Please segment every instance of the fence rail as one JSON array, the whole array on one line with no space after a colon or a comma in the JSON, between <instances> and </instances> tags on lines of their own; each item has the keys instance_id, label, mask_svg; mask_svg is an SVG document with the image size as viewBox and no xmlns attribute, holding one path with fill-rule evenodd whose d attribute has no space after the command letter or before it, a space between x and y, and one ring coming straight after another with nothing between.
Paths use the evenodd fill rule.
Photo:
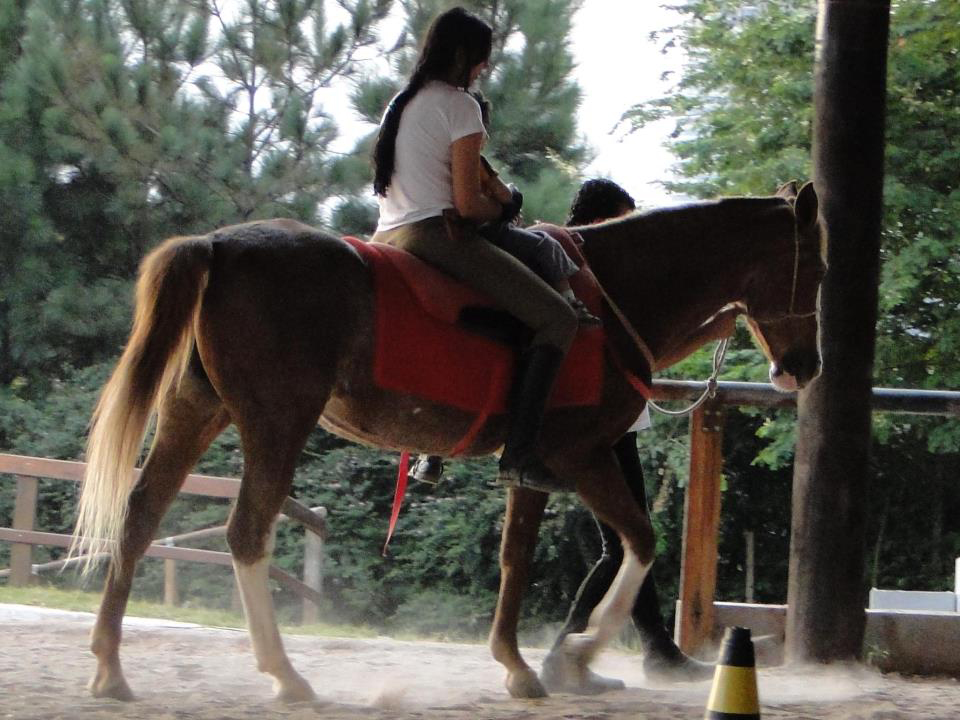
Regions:
<instances>
[{"instance_id":1,"label":"fence rail","mask_svg":"<svg viewBox=\"0 0 960 720\"><path fill-rule=\"evenodd\" d=\"M4 454L0 454L0 475L13 475L17 484L12 528L0 527L0 541L12 542L10 568L0 571L0 577L8 577L12 586L24 586L31 582L35 572L63 567L68 561L60 560L35 566L32 562L32 547L38 545L69 547L72 540L70 535L39 531L34 528L39 479L79 482L83 476L85 463ZM289 496L283 503L281 521L296 521L305 527L304 562L304 579L300 580L279 568L271 566L270 577L302 598L304 622L314 622L317 618L317 606L322 599L322 571L323 549L327 534L325 507L308 508ZM177 562L194 562L232 567L231 555L227 552L181 547L177 543L225 534L226 525L192 531L174 536L156 539L146 551L147 556L161 558L165 561L164 601L169 604L177 603ZM185 481L180 493L227 499L236 499L241 482L234 478L190 474ZM134 472L139 479L140 470Z\"/></svg>"},{"instance_id":2,"label":"fence rail","mask_svg":"<svg viewBox=\"0 0 960 720\"><path fill-rule=\"evenodd\" d=\"M876 412L960 417L960 392L954 391L874 388L872 395L872 409ZM766 407L796 407L797 394L778 391L768 383L719 381L715 401L722 405ZM690 400L699 397L706 388L706 382L677 380L656 380L653 384L653 396L655 400Z\"/></svg>"},{"instance_id":3,"label":"fence rail","mask_svg":"<svg viewBox=\"0 0 960 720\"><path fill-rule=\"evenodd\" d=\"M771 384L721 381L714 397L691 414L689 423L690 443L690 472L684 503L684 521L681 557L681 577L675 631L677 642L684 651L693 654L714 640L715 624L714 602L721 508L722 452L725 406L749 406L773 408L796 407L797 394L779 392ZM960 417L960 392L881 388L873 388L872 407L874 412ZM703 381L658 380L653 383L654 400L689 401L698 398L707 387Z\"/></svg>"}]
</instances>

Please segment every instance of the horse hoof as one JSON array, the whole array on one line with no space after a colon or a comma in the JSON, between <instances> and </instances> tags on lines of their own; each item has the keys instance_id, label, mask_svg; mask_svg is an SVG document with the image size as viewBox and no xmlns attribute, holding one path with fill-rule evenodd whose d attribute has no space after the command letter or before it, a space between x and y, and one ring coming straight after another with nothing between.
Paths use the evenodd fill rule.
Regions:
<instances>
[{"instance_id":1,"label":"horse hoof","mask_svg":"<svg viewBox=\"0 0 960 720\"><path fill-rule=\"evenodd\" d=\"M541 672L540 679L549 692L562 692L583 695L595 695L625 689L625 684L619 679L603 677L593 672L584 666L579 666L565 652L552 652L545 658Z\"/></svg>"},{"instance_id":2,"label":"horse hoof","mask_svg":"<svg viewBox=\"0 0 960 720\"><path fill-rule=\"evenodd\" d=\"M622 680L615 678L609 678L597 674L588 669L584 669L580 674L575 685L568 690L568 692L583 695L596 695L608 692L622 690L626 688L625 684Z\"/></svg>"},{"instance_id":3,"label":"horse hoof","mask_svg":"<svg viewBox=\"0 0 960 720\"><path fill-rule=\"evenodd\" d=\"M533 670L528 669L521 672L509 673L506 682L506 687L511 697L521 699L530 699L547 697L548 693Z\"/></svg>"},{"instance_id":4,"label":"horse hoof","mask_svg":"<svg viewBox=\"0 0 960 720\"><path fill-rule=\"evenodd\" d=\"M109 698L127 702L135 700L134 696L129 686L123 677L104 677L98 672L91 680L88 684L88 689L94 698Z\"/></svg>"},{"instance_id":5,"label":"horse hoof","mask_svg":"<svg viewBox=\"0 0 960 720\"><path fill-rule=\"evenodd\" d=\"M648 654L644 661L644 672L648 680L661 683L675 683L698 682L710 679L714 676L715 667L713 664L699 661L681 653L678 657L666 657Z\"/></svg>"},{"instance_id":6,"label":"horse hoof","mask_svg":"<svg viewBox=\"0 0 960 720\"><path fill-rule=\"evenodd\" d=\"M282 680L278 679L274 682L275 698L281 702L287 704L306 702L315 702L317 699L311 685L301 676L295 672L291 672L291 674Z\"/></svg>"}]
</instances>

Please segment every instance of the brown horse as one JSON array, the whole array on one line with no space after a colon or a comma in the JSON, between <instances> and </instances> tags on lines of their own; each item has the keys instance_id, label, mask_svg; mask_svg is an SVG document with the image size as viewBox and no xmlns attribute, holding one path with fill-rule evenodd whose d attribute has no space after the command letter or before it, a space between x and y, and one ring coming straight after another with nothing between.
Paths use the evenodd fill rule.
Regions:
<instances>
[{"instance_id":1,"label":"brown horse","mask_svg":"<svg viewBox=\"0 0 960 720\"><path fill-rule=\"evenodd\" d=\"M186 475L211 441L232 421L239 429L245 461L241 490L229 521L227 534L259 670L272 675L280 699L312 699L311 686L293 669L282 647L267 582L275 517L289 491L299 453L317 421L342 436L381 447L444 454L465 434L474 419L468 412L381 390L371 380L373 293L371 274L358 253L343 241L291 220L272 220L224 228L206 236L171 239L149 254L141 267L132 335L94 413L74 552L113 552L91 646L99 664L89 687L95 696L132 697L118 661L122 620L136 566ZM773 197L728 199L651 212L580 229L584 251L596 276L648 346L655 361L724 306L738 303L771 365L772 382L785 390L801 387L819 372L816 306L824 265L816 195L810 183L798 192L792 183ZM556 409L547 415L540 450L556 474L573 480L584 504L621 535L626 553L617 579L594 613L588 632L568 639L570 665L582 669L622 625L653 559L654 537L646 510L633 502L611 448L640 412L645 401L608 357L600 406ZM547 495L531 490L510 490L501 548L501 588L490 639L493 656L508 668L507 688L515 698L545 695L537 676L519 654L516 635L519 608ZM606 319L613 354L627 367L640 355L629 333L610 316ZM506 419L495 415L478 434L467 454L488 455L501 446ZM148 420L157 412L157 432L138 484L132 474Z\"/></svg>"}]
</instances>

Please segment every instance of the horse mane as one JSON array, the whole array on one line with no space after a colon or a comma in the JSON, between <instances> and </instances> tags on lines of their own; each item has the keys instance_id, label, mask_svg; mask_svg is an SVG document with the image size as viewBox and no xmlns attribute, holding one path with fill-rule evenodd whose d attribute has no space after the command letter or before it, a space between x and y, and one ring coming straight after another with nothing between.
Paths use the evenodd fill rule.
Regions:
<instances>
[{"instance_id":1,"label":"horse mane","mask_svg":"<svg viewBox=\"0 0 960 720\"><path fill-rule=\"evenodd\" d=\"M637 210L621 216L590 225L568 227L573 232L577 232L584 236L591 235L591 230L621 228L635 230L635 225L648 223L673 222L689 218L694 220L715 218L717 214L724 215L731 215L748 211L754 212L759 208L768 206L773 209L790 207L789 201L779 196L762 196L758 197L739 196L705 200L692 201L676 205L646 210Z\"/></svg>"}]
</instances>

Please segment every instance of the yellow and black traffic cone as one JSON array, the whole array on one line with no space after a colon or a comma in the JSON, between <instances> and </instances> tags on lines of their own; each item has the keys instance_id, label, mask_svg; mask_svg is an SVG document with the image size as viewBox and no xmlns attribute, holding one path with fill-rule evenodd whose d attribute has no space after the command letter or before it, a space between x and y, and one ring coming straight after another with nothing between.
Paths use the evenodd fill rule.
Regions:
<instances>
[{"instance_id":1,"label":"yellow and black traffic cone","mask_svg":"<svg viewBox=\"0 0 960 720\"><path fill-rule=\"evenodd\" d=\"M704 716L705 720L759 720L760 715L756 676L754 648L749 628L731 627L726 629L721 650L720 659L716 667L711 691Z\"/></svg>"}]
</instances>

